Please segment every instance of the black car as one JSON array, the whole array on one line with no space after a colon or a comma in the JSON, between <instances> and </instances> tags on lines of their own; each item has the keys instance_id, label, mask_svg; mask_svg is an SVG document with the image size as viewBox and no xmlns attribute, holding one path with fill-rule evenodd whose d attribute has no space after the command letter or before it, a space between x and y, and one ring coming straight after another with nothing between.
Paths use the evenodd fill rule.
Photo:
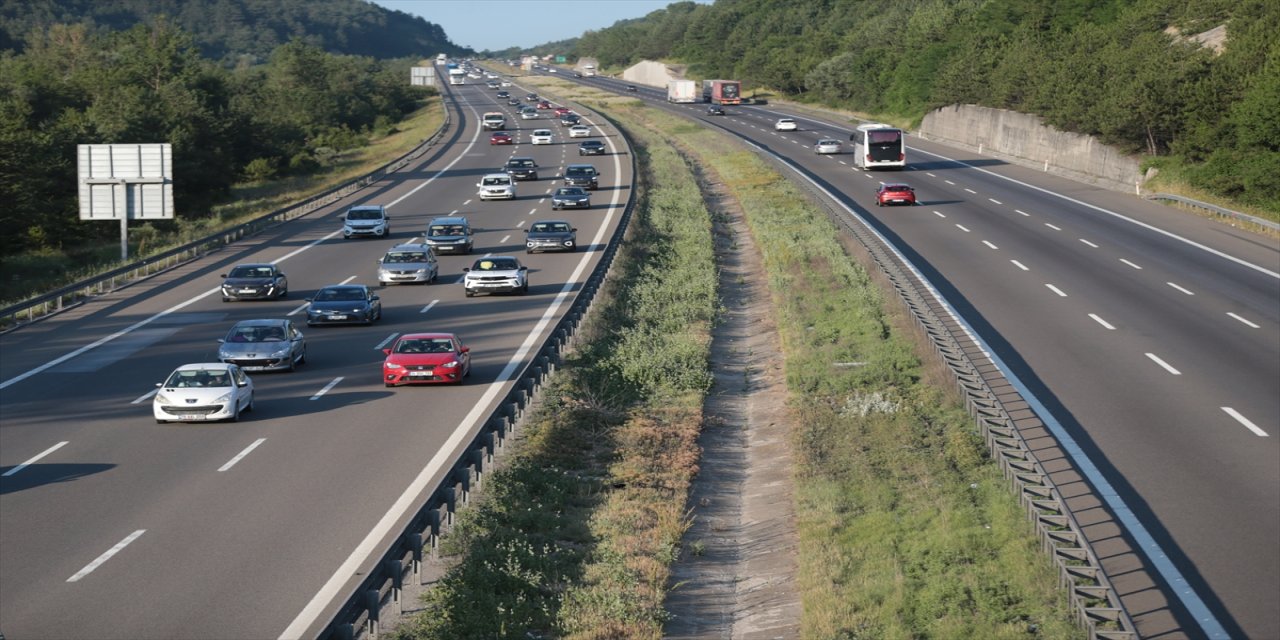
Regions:
<instances>
[{"instance_id":1,"label":"black car","mask_svg":"<svg viewBox=\"0 0 1280 640\"><path fill-rule=\"evenodd\" d=\"M570 207L577 208L591 208L590 194L585 188L573 186L571 187L563 187L556 189L552 196L552 206L553 210L557 210Z\"/></svg>"},{"instance_id":2,"label":"black car","mask_svg":"<svg viewBox=\"0 0 1280 640\"><path fill-rule=\"evenodd\" d=\"M325 287L316 292L315 296L307 299L309 303L306 311L308 327L319 324L347 324L351 323L370 324L379 320L382 313L380 298L367 285L334 285Z\"/></svg>"},{"instance_id":3,"label":"black car","mask_svg":"<svg viewBox=\"0 0 1280 640\"><path fill-rule=\"evenodd\" d=\"M538 180L537 164L531 157L512 157L507 161L502 170L509 174L513 180Z\"/></svg>"},{"instance_id":4,"label":"black car","mask_svg":"<svg viewBox=\"0 0 1280 640\"><path fill-rule=\"evenodd\" d=\"M638 88L634 85L626 85L626 91L631 92L636 92Z\"/></svg>"},{"instance_id":5,"label":"black car","mask_svg":"<svg viewBox=\"0 0 1280 640\"><path fill-rule=\"evenodd\" d=\"M560 125L566 127L575 125L580 123L581 117L575 114L567 114L560 117Z\"/></svg>"},{"instance_id":6,"label":"black car","mask_svg":"<svg viewBox=\"0 0 1280 640\"><path fill-rule=\"evenodd\" d=\"M575 251L577 247L576 240L576 230L569 222L561 220L535 221L526 232L526 253L533 253L539 251Z\"/></svg>"},{"instance_id":7,"label":"black car","mask_svg":"<svg viewBox=\"0 0 1280 640\"><path fill-rule=\"evenodd\" d=\"M712 116L722 116L726 114L722 106L716 105L709 105L707 108L707 115Z\"/></svg>"},{"instance_id":8,"label":"black car","mask_svg":"<svg viewBox=\"0 0 1280 640\"><path fill-rule=\"evenodd\" d=\"M606 146L604 142L599 140L587 140L579 143L578 153L580 156L587 155L604 155L606 151Z\"/></svg>"},{"instance_id":9,"label":"black car","mask_svg":"<svg viewBox=\"0 0 1280 640\"><path fill-rule=\"evenodd\" d=\"M503 90L496 92L495 96L500 99L506 99L510 97L510 92Z\"/></svg>"},{"instance_id":10,"label":"black car","mask_svg":"<svg viewBox=\"0 0 1280 640\"><path fill-rule=\"evenodd\" d=\"M520 99L512 97L507 101L508 105L512 106L516 106L521 104L521 103Z\"/></svg>"},{"instance_id":11,"label":"black car","mask_svg":"<svg viewBox=\"0 0 1280 640\"><path fill-rule=\"evenodd\" d=\"M598 187L598 172L593 165L587 164L571 164L566 167L563 181L565 186L572 186L581 187L585 189L593 190Z\"/></svg>"},{"instance_id":12,"label":"black car","mask_svg":"<svg viewBox=\"0 0 1280 640\"><path fill-rule=\"evenodd\" d=\"M222 274L223 282L221 286L221 293L223 302L248 299L270 299L286 297L288 293L288 282L286 276L274 264L260 263L236 265L228 274Z\"/></svg>"},{"instance_id":13,"label":"black car","mask_svg":"<svg viewBox=\"0 0 1280 640\"><path fill-rule=\"evenodd\" d=\"M525 99L528 102L536 102L539 100L539 96L535 93L530 93L526 94Z\"/></svg>"}]
</instances>

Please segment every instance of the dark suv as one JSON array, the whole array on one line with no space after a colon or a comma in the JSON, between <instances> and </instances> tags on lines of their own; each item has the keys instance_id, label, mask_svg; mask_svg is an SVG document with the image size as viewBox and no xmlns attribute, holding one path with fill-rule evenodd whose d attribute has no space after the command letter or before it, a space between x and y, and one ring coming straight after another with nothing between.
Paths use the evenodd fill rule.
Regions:
<instances>
[{"instance_id":1,"label":"dark suv","mask_svg":"<svg viewBox=\"0 0 1280 640\"><path fill-rule=\"evenodd\" d=\"M511 157L504 166L502 170L507 173L515 180L538 180L537 164L531 157Z\"/></svg>"},{"instance_id":2,"label":"dark suv","mask_svg":"<svg viewBox=\"0 0 1280 640\"><path fill-rule=\"evenodd\" d=\"M567 186L577 186L592 190L597 189L598 185L598 172L593 165L585 164L573 164L566 167L564 175L564 184Z\"/></svg>"}]
</instances>

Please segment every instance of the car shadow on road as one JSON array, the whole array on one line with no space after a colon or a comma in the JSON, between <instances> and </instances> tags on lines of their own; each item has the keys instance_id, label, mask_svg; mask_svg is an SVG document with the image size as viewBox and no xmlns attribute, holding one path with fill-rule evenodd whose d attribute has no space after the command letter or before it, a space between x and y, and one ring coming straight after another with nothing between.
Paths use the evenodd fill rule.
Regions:
<instances>
[{"instance_id":1,"label":"car shadow on road","mask_svg":"<svg viewBox=\"0 0 1280 640\"><path fill-rule=\"evenodd\" d=\"M105 463L50 463L48 464L34 464L20 470L12 476L2 476L11 471L15 466L0 467L0 496L50 484L73 482L83 477L103 472L114 468L118 465Z\"/></svg>"}]
</instances>

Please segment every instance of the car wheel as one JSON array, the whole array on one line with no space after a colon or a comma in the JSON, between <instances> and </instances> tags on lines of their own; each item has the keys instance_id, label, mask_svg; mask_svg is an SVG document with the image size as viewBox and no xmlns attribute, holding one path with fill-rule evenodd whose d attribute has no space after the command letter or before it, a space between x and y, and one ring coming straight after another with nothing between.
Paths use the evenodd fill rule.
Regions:
<instances>
[{"instance_id":1,"label":"car wheel","mask_svg":"<svg viewBox=\"0 0 1280 640\"><path fill-rule=\"evenodd\" d=\"M224 296L222 298L222 302L226 303L231 301L231 298Z\"/></svg>"},{"instance_id":2,"label":"car wheel","mask_svg":"<svg viewBox=\"0 0 1280 640\"><path fill-rule=\"evenodd\" d=\"M286 371L292 372L296 370L297 360L291 355L289 358L289 362Z\"/></svg>"},{"instance_id":3,"label":"car wheel","mask_svg":"<svg viewBox=\"0 0 1280 640\"><path fill-rule=\"evenodd\" d=\"M521 291L522 295L528 293L529 289L529 284L527 280L526 280L523 285Z\"/></svg>"},{"instance_id":4,"label":"car wheel","mask_svg":"<svg viewBox=\"0 0 1280 640\"><path fill-rule=\"evenodd\" d=\"M465 296L468 297L472 297L474 296L474 292L468 289L464 289Z\"/></svg>"},{"instance_id":5,"label":"car wheel","mask_svg":"<svg viewBox=\"0 0 1280 640\"><path fill-rule=\"evenodd\" d=\"M393 383L387 382L383 384L386 386L384 387L391 388L395 386Z\"/></svg>"},{"instance_id":6,"label":"car wheel","mask_svg":"<svg viewBox=\"0 0 1280 640\"><path fill-rule=\"evenodd\" d=\"M300 365L306 363L306 356L307 358L305 347L304 348L298 359L298 364Z\"/></svg>"},{"instance_id":7,"label":"car wheel","mask_svg":"<svg viewBox=\"0 0 1280 640\"><path fill-rule=\"evenodd\" d=\"M228 420L230 422L241 422L241 411L237 404L237 406L232 415Z\"/></svg>"},{"instance_id":8,"label":"car wheel","mask_svg":"<svg viewBox=\"0 0 1280 640\"><path fill-rule=\"evenodd\" d=\"M158 419L155 420L157 424L166 424L169 422L168 421L156 418Z\"/></svg>"},{"instance_id":9,"label":"car wheel","mask_svg":"<svg viewBox=\"0 0 1280 640\"><path fill-rule=\"evenodd\" d=\"M244 410L246 412L253 412L255 408L255 397L252 393L250 396L249 402L246 406Z\"/></svg>"},{"instance_id":10,"label":"car wheel","mask_svg":"<svg viewBox=\"0 0 1280 640\"><path fill-rule=\"evenodd\" d=\"M286 286L278 295L279 298L286 298L288 295L288 290Z\"/></svg>"}]
</instances>

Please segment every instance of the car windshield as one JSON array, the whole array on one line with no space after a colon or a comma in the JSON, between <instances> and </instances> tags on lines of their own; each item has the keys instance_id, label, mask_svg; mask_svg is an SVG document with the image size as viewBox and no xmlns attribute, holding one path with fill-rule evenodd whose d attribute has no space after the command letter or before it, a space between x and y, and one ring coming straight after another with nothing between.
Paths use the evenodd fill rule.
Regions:
<instances>
[{"instance_id":1,"label":"car windshield","mask_svg":"<svg viewBox=\"0 0 1280 640\"><path fill-rule=\"evenodd\" d=\"M228 387L232 385L230 376L226 370L183 369L174 372L164 386L172 388L211 388Z\"/></svg>"},{"instance_id":2,"label":"car windshield","mask_svg":"<svg viewBox=\"0 0 1280 640\"><path fill-rule=\"evenodd\" d=\"M510 184L506 178L483 178L483 185L488 186L498 186Z\"/></svg>"},{"instance_id":3,"label":"car windshield","mask_svg":"<svg viewBox=\"0 0 1280 640\"><path fill-rule=\"evenodd\" d=\"M510 167L523 168L531 167L535 166L533 159L512 159L506 164Z\"/></svg>"},{"instance_id":4,"label":"car windshield","mask_svg":"<svg viewBox=\"0 0 1280 640\"><path fill-rule=\"evenodd\" d=\"M453 345L451 340L447 338L442 338L438 339L406 339L399 341L394 349L394 353L449 353L453 351Z\"/></svg>"},{"instance_id":5,"label":"car windshield","mask_svg":"<svg viewBox=\"0 0 1280 640\"><path fill-rule=\"evenodd\" d=\"M353 209L348 212L347 218L351 220L374 220L383 218L381 212L377 210L365 210Z\"/></svg>"},{"instance_id":6,"label":"car windshield","mask_svg":"<svg viewBox=\"0 0 1280 640\"><path fill-rule=\"evenodd\" d=\"M390 252L384 258L383 263L419 263L426 262L426 254L423 252Z\"/></svg>"},{"instance_id":7,"label":"car windshield","mask_svg":"<svg viewBox=\"0 0 1280 640\"><path fill-rule=\"evenodd\" d=\"M588 176L595 175L595 169L592 167L569 167L566 172L568 175L579 176Z\"/></svg>"},{"instance_id":8,"label":"car windshield","mask_svg":"<svg viewBox=\"0 0 1280 640\"><path fill-rule=\"evenodd\" d=\"M332 289L322 289L316 295L314 300L319 301L360 301L365 299L363 291L356 288L334 288Z\"/></svg>"},{"instance_id":9,"label":"car windshield","mask_svg":"<svg viewBox=\"0 0 1280 640\"><path fill-rule=\"evenodd\" d=\"M580 188L574 187L572 188L561 188L557 190L556 195L560 196L577 195L585 195L586 192Z\"/></svg>"},{"instance_id":10,"label":"car windshield","mask_svg":"<svg viewBox=\"0 0 1280 640\"><path fill-rule=\"evenodd\" d=\"M237 266L230 272L229 277L236 278L269 278L273 276L273 269L270 267L261 267Z\"/></svg>"},{"instance_id":11,"label":"car windshield","mask_svg":"<svg viewBox=\"0 0 1280 640\"><path fill-rule=\"evenodd\" d=\"M514 270L518 269L516 260L511 258L491 258L477 261L474 267L475 271L489 271Z\"/></svg>"},{"instance_id":12,"label":"car windshield","mask_svg":"<svg viewBox=\"0 0 1280 640\"><path fill-rule=\"evenodd\" d=\"M285 332L282 326L238 326L233 328L226 341L233 343L243 343L276 342L285 340Z\"/></svg>"}]
</instances>

